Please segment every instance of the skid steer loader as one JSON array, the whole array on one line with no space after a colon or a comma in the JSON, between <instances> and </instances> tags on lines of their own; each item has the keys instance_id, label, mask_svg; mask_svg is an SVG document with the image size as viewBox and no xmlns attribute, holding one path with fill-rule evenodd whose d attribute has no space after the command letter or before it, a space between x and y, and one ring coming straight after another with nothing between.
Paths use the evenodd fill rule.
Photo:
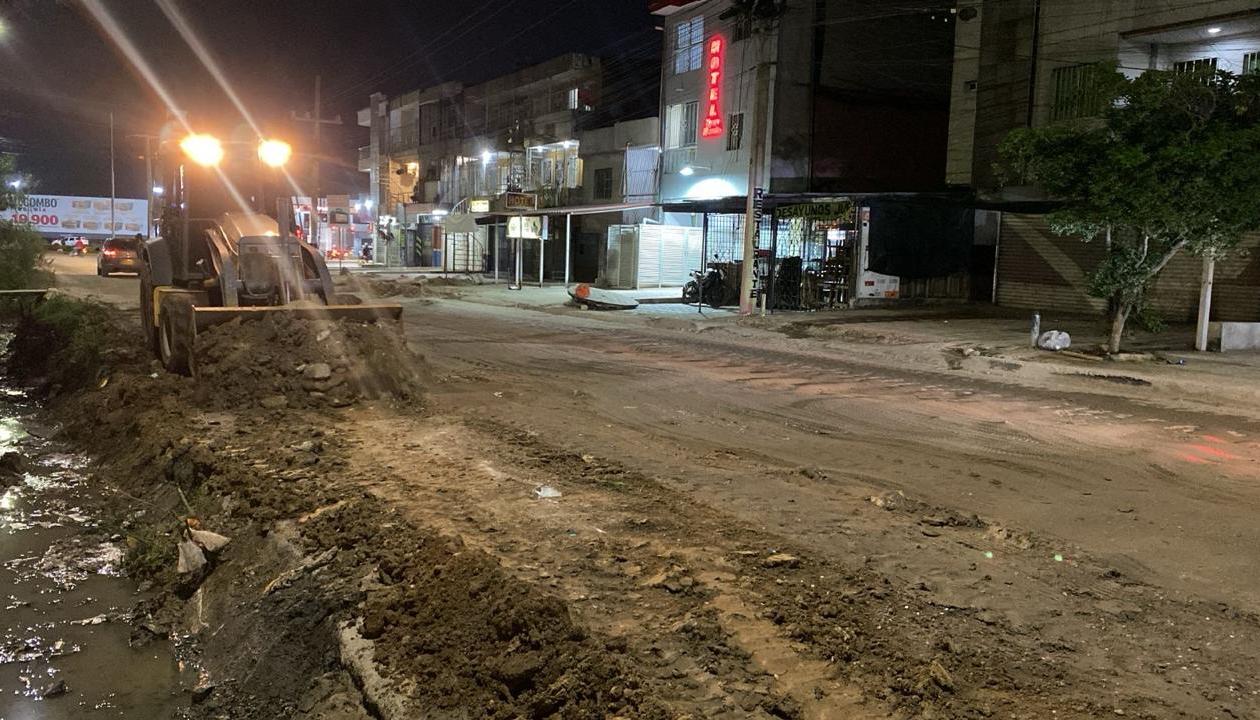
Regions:
<instances>
[{"instance_id":1,"label":"skid steer loader","mask_svg":"<svg viewBox=\"0 0 1260 720\"><path fill-rule=\"evenodd\" d=\"M271 313L287 313L300 317L361 322L396 321L401 317L401 305L390 303L364 304L355 296L337 294L321 251L284 231L276 220L261 213L238 211L203 219L181 218L171 213L171 221L161 223L160 236L145 243L140 252L140 313L148 344L170 372L196 375L196 335L212 326L238 318L256 318Z\"/></svg>"}]
</instances>

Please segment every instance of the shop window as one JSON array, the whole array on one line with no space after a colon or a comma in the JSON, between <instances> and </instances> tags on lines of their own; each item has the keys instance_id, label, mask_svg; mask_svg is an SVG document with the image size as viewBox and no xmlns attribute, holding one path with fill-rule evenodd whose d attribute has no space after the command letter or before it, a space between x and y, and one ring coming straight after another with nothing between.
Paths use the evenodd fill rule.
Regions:
<instances>
[{"instance_id":1,"label":"shop window","mask_svg":"<svg viewBox=\"0 0 1260 720\"><path fill-rule=\"evenodd\" d=\"M1245 73L1260 72L1260 52L1252 52L1244 55L1242 63L1242 72Z\"/></svg>"},{"instance_id":2,"label":"shop window","mask_svg":"<svg viewBox=\"0 0 1260 720\"><path fill-rule=\"evenodd\" d=\"M601 200L607 200L612 198L613 194L612 168L594 169L594 199Z\"/></svg>"},{"instance_id":3,"label":"shop window","mask_svg":"<svg viewBox=\"0 0 1260 720\"><path fill-rule=\"evenodd\" d=\"M1051 78L1054 91L1054 99L1052 107L1052 121L1089 117L1099 114L1103 108L1103 98L1100 92L1098 70L1094 65L1084 64L1053 69Z\"/></svg>"},{"instance_id":4,"label":"shop window","mask_svg":"<svg viewBox=\"0 0 1260 720\"><path fill-rule=\"evenodd\" d=\"M702 50L704 42L704 19L702 14L687 21L682 22L675 26L674 63L674 74L679 74L700 69L702 58Z\"/></svg>"},{"instance_id":5,"label":"shop window","mask_svg":"<svg viewBox=\"0 0 1260 720\"><path fill-rule=\"evenodd\" d=\"M1209 58L1200 58L1174 63L1173 68L1174 72L1181 74L1209 74L1215 72L1217 68L1217 58L1213 57Z\"/></svg>"},{"instance_id":6,"label":"shop window","mask_svg":"<svg viewBox=\"0 0 1260 720\"><path fill-rule=\"evenodd\" d=\"M732 151L740 149L742 140L742 134L744 113L731 113L728 118L727 150Z\"/></svg>"}]
</instances>

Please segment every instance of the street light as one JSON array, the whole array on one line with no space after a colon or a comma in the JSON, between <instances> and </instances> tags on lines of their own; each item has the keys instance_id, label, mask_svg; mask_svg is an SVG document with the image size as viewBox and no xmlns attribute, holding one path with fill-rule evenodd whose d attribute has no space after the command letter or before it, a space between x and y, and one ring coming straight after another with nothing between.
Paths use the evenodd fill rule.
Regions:
<instances>
[{"instance_id":1,"label":"street light","mask_svg":"<svg viewBox=\"0 0 1260 720\"><path fill-rule=\"evenodd\" d=\"M258 147L258 157L265 164L273 168L279 168L285 165L292 155L292 150L290 145L284 141L271 139L261 141Z\"/></svg>"},{"instance_id":2,"label":"street light","mask_svg":"<svg viewBox=\"0 0 1260 720\"><path fill-rule=\"evenodd\" d=\"M210 135L193 133L187 136L180 143L180 147L193 162L206 167L217 166L224 156L224 152L221 142L216 138Z\"/></svg>"},{"instance_id":3,"label":"street light","mask_svg":"<svg viewBox=\"0 0 1260 720\"><path fill-rule=\"evenodd\" d=\"M152 186L152 192L155 196L159 196L163 195L164 191L163 187L158 185Z\"/></svg>"},{"instance_id":4,"label":"street light","mask_svg":"<svg viewBox=\"0 0 1260 720\"><path fill-rule=\"evenodd\" d=\"M21 188L22 182L20 179L16 179L9 182L8 185L9 185L16 190Z\"/></svg>"}]
</instances>

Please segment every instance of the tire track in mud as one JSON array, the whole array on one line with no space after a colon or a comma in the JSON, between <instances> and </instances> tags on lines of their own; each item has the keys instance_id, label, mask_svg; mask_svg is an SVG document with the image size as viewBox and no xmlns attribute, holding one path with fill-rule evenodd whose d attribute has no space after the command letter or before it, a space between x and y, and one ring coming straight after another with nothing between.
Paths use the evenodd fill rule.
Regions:
<instances>
[{"instance_id":1,"label":"tire track in mud","mask_svg":"<svg viewBox=\"0 0 1260 720\"><path fill-rule=\"evenodd\" d=\"M1103 559L1046 534L1044 537L989 521L983 531L938 528L913 516L902 521L867 519L868 512L854 511L853 471L842 471L836 487L849 492L832 502L836 517L862 516L845 525L812 520L818 542L838 537L858 558L882 550L873 567L923 587L929 607L967 618L982 645L1000 638L1022 656L1016 665L1022 673L1050 677L1070 700L1052 705L1062 714L1074 710L1083 718L1123 709L1140 717L1164 717L1176 708L1203 717L1230 712L1246 714L1257 701L1248 684L1234 681L1255 658L1243 639L1257 636L1255 616L1227 605L1193 599L1144 583L1140 578L1151 574L1141 563L1114 552ZM660 473L664 462L695 458L717 487L742 474L751 480L758 473L775 483L786 483L797 470L774 455L741 449L728 458L724 454L737 437L718 439L711 434L719 427L742 433L748 428L796 425L797 430L820 435L820 442L851 441L860 458L871 436L850 438L843 428L831 428L789 411L760 411L736 396L722 397L709 425L701 419L662 427L659 416L630 409L597 411L565 405L540 372L540 385L529 390L530 413L514 413L513 402L490 409L490 414L542 431L544 438L564 431L549 420L551 412L570 417L569 427L597 429L565 438L579 453L659 444L656 462L628 450L631 462ZM1110 399L1100 408L1073 398L1025 398L1022 391L1003 386L1001 392L856 374L839 398L852 402L852 391L876 382L915 402L938 405L940 413L976 399L1025 409L1039 400L1057 418L1026 432L1021 424L998 421L940 445L925 438L907 445L890 427L885 448L908 460L936 452L967 459L979 486L1012 471L1050 479L1061 473L1056 461L1069 457L1079 479L1118 471L1142 453L1124 450L1101 469L1088 467L1098 450L1081 447L1038 451L1118 420L1139 428L1141 417L1112 409ZM663 342L648 348L646 353L625 355L625 336L615 339L616 354L639 366L679 372L661 376L659 396L668 398L676 389L682 398L699 372L705 379L793 375L772 363L718 361L698 356L689 337L672 344L671 360L661 360ZM759 507L772 533L777 521L791 524L802 512L778 509L783 501L769 492L693 492L700 502L741 503L747 513ZM1201 663L1170 675L1165 658L1216 642L1217 623L1229 624L1228 650L1217 647L1230 679L1214 676ZM795 477L794 482L806 491L796 496L799 506L825 483L816 477ZM808 602L793 606L807 624L824 623ZM516 357L510 367L545 367L545 357ZM581 353L601 357L601 341L583 337ZM470 400L477 387L452 389L451 399ZM669 486L687 490L697 486L684 477L669 478ZM803 539L799 531L779 523L785 536ZM1179 628L1174 635L1153 630L1163 623ZM1055 505L1053 496L1041 500L1044 515ZM495 376L495 383L510 382L510 370ZM1078 489L1087 497L1094 488L1078 482ZM997 562L985 562L983 552L996 553ZM572 351L576 340L561 340L561 346ZM877 474L857 472L869 484ZM1022 693L1007 699L1017 709ZM927 549L948 541L953 549ZM568 384L584 387L580 374ZM1058 430L1055 423L1083 424ZM1011 492L999 484L991 492Z\"/></svg>"},{"instance_id":2,"label":"tire track in mud","mask_svg":"<svg viewBox=\"0 0 1260 720\"><path fill-rule=\"evenodd\" d=\"M1160 641L1134 636L1133 627L1175 616L1180 627L1201 608L1163 599L1161 593L1083 555L1072 555L1065 565L1043 565L1054 544L1016 531L958 518L908 499L890 501L906 507L874 510L910 538L927 530L980 557L985 550L999 553L998 565L973 571L963 583L950 570L906 587L872 570L846 568L819 554L800 551L801 568L762 568L765 549L787 543L697 506L617 463L554 448L533 434L490 421L471 420L469 436L450 422L435 438L418 429L382 433L411 443L416 464L438 460L449 475L436 493L422 479L395 479L384 494L424 515L465 517L451 528L466 537L495 528L480 544L522 576L551 582L568 594L582 617L602 617L609 627L633 627L655 638L692 628L676 618L698 595L717 611L728 642L745 651L760 668L778 676L775 688L800 703L801 717L825 717L866 704L919 712L930 706L936 717L1046 717L1052 707L1060 717L1092 717L1121 708L1139 717L1159 717L1158 708L1194 707L1194 700L1169 701L1158 673L1133 672L1090 677L1089 666L1119 652L1126 664L1166 652ZM1048 615L1011 613L989 599L991 585L1017 582L1024 591L1066 597ZM638 601L644 588L585 555L622 557L636 579L649 575L661 604L640 605L641 615L611 610L609 596ZM528 489L538 482L555 482L566 494L553 505L528 498ZM1232 616L1240 638L1231 645L1236 669L1255 619ZM1044 638L1036 629L1061 612L1080 627L1059 624ZM1073 639L1093 634L1111 649L1103 655ZM494 472L466 470L467 463L491 456ZM383 434L366 431L389 419L366 420L364 440ZM558 566L529 560L540 557L564 558ZM918 517L926 512L945 519L926 524ZM845 689L850 683L866 689L860 696ZM569 547L554 539L572 537Z\"/></svg>"}]
</instances>

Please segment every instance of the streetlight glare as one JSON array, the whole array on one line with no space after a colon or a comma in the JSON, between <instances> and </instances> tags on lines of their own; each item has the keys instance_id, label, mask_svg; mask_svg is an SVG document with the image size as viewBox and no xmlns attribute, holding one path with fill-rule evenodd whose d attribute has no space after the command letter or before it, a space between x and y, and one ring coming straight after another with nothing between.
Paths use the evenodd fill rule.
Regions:
<instances>
[{"instance_id":1,"label":"streetlight glare","mask_svg":"<svg viewBox=\"0 0 1260 720\"><path fill-rule=\"evenodd\" d=\"M291 146L286 142L280 140L271 139L262 141L259 145L258 150L259 159L265 164L271 167L276 168L282 167L287 163L291 156L292 152Z\"/></svg>"},{"instance_id":2,"label":"streetlight glare","mask_svg":"<svg viewBox=\"0 0 1260 720\"><path fill-rule=\"evenodd\" d=\"M210 135L194 133L184 138L180 143L180 147L193 162L206 167L217 166L224 156L222 145L218 139Z\"/></svg>"},{"instance_id":3,"label":"streetlight glare","mask_svg":"<svg viewBox=\"0 0 1260 720\"><path fill-rule=\"evenodd\" d=\"M163 195L165 189L161 186L155 186L151 189L153 194L159 196Z\"/></svg>"}]
</instances>

